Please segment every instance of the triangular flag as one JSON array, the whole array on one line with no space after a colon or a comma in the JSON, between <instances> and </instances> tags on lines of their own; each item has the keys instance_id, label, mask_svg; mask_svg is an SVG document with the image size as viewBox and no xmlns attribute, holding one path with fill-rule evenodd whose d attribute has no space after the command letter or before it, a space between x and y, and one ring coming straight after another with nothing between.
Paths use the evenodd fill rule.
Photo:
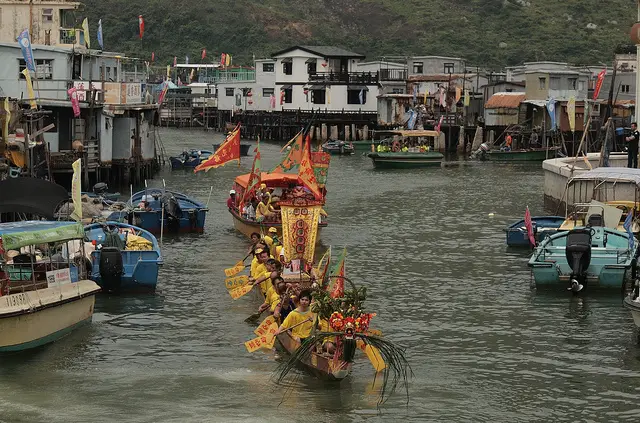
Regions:
<instances>
[{"instance_id":1,"label":"triangular flag","mask_svg":"<svg viewBox=\"0 0 640 423\"><path fill-rule=\"evenodd\" d=\"M319 200L322 199L322 194L318 186L311 158L310 145L310 138L307 133L298 172L298 182L309 189L314 195L315 199Z\"/></svg>"},{"instance_id":2,"label":"triangular flag","mask_svg":"<svg viewBox=\"0 0 640 423\"><path fill-rule=\"evenodd\" d=\"M210 158L203 162L194 169L194 173L204 170L207 171L210 169L222 166L231 161L237 160L240 161L240 126L238 125L225 141Z\"/></svg>"},{"instance_id":3,"label":"triangular flag","mask_svg":"<svg viewBox=\"0 0 640 423\"><path fill-rule=\"evenodd\" d=\"M260 143L258 138L257 146L254 150L255 154L253 163L247 186L244 193L242 198L240 204L243 204L250 199L251 194L255 191L255 188L259 186L261 182L261 162Z\"/></svg>"},{"instance_id":4,"label":"triangular flag","mask_svg":"<svg viewBox=\"0 0 640 423\"><path fill-rule=\"evenodd\" d=\"M282 160L275 168L270 171L270 173L280 172L284 172L292 169L298 166L302 160L302 156L304 144L303 141L304 137L302 131L295 137L295 141L291 144L291 148Z\"/></svg>"}]
</instances>

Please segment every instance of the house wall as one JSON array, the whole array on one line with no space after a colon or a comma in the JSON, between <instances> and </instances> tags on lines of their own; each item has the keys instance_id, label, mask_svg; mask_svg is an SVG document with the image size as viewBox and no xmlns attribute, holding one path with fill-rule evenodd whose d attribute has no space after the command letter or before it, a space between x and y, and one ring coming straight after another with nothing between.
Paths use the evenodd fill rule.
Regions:
<instances>
[{"instance_id":1,"label":"house wall","mask_svg":"<svg viewBox=\"0 0 640 423\"><path fill-rule=\"evenodd\" d=\"M451 73L464 73L465 69L465 59L457 58L434 56L426 56L424 57L413 57L408 59L407 64L409 76L416 75L423 75L446 74L444 66L445 63L451 63L455 66ZM422 62L423 68L422 72L418 73L414 72L414 65Z\"/></svg>"},{"instance_id":2,"label":"house wall","mask_svg":"<svg viewBox=\"0 0 640 423\"><path fill-rule=\"evenodd\" d=\"M98 139L100 140L99 147L100 145L100 162L103 164L107 164L111 163L113 157L113 153L112 149L113 145L113 136L114 130L113 128L114 118L110 116L100 113L98 117L99 125L99 135Z\"/></svg>"},{"instance_id":3,"label":"house wall","mask_svg":"<svg viewBox=\"0 0 640 423\"><path fill-rule=\"evenodd\" d=\"M46 40L46 33L50 32L50 45L60 44L60 29L65 26L61 19L61 10L72 10L78 7L80 3L64 1L48 1L44 3L39 0L34 0L31 6L29 1L13 2L1 2L0 7L0 42L14 42L20 33L26 28L30 28L30 35L32 44L45 44ZM50 21L43 16L44 9L52 9L52 18Z\"/></svg>"},{"instance_id":4,"label":"house wall","mask_svg":"<svg viewBox=\"0 0 640 423\"><path fill-rule=\"evenodd\" d=\"M377 97L379 94L379 88L375 85L368 85L364 104L348 104L348 85L338 85L326 86L325 104L316 104L311 101L311 90L306 96L304 93L305 85L292 85L292 102L288 103L280 104L280 94L282 85L276 85L276 110L289 109L303 109L307 110L316 109L324 109L336 111L342 110L349 111L377 112Z\"/></svg>"},{"instance_id":5,"label":"house wall","mask_svg":"<svg viewBox=\"0 0 640 423\"><path fill-rule=\"evenodd\" d=\"M618 101L623 100L635 100L636 80L636 72L618 72L616 75L614 90L614 96ZM613 74L606 74L600 93L599 99L607 99L610 91L613 77Z\"/></svg>"},{"instance_id":6,"label":"house wall","mask_svg":"<svg viewBox=\"0 0 640 423\"><path fill-rule=\"evenodd\" d=\"M505 126L514 125L518 124L519 110L518 108L497 108L493 109L485 109L485 124L487 127L496 126Z\"/></svg>"},{"instance_id":7,"label":"house wall","mask_svg":"<svg viewBox=\"0 0 640 423\"><path fill-rule=\"evenodd\" d=\"M113 140L112 157L115 160L127 160L131 158L132 154L132 140L133 132L135 129L135 118L125 117L113 117L113 129L112 142Z\"/></svg>"}]
</instances>

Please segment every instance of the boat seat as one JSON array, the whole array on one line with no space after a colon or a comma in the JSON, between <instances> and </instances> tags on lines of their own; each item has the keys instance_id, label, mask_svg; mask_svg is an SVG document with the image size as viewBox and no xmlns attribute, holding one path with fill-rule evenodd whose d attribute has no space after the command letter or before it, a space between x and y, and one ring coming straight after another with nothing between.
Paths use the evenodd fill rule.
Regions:
<instances>
[{"instance_id":1,"label":"boat seat","mask_svg":"<svg viewBox=\"0 0 640 423\"><path fill-rule=\"evenodd\" d=\"M604 225L603 215L599 214L593 214L589 216L587 226L589 227L593 227L595 226L600 227Z\"/></svg>"}]
</instances>

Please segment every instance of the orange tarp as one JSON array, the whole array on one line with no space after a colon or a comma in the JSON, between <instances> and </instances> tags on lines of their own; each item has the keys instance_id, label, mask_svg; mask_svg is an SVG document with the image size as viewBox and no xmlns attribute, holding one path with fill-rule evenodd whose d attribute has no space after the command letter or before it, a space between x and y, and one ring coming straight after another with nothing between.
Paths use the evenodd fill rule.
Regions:
<instances>
[{"instance_id":1,"label":"orange tarp","mask_svg":"<svg viewBox=\"0 0 640 423\"><path fill-rule=\"evenodd\" d=\"M292 183L298 184L298 174L274 173L267 173L263 172L261 175L261 183L265 184L269 187L288 187L289 184ZM235 178L235 182L246 189L248 182L250 175L249 173L240 175Z\"/></svg>"}]
</instances>

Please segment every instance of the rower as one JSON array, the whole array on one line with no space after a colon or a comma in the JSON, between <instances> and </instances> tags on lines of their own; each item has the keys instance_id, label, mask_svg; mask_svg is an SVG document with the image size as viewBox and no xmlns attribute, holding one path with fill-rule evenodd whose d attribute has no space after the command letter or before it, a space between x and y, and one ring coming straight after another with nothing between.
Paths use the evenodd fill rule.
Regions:
<instances>
[{"instance_id":1,"label":"rower","mask_svg":"<svg viewBox=\"0 0 640 423\"><path fill-rule=\"evenodd\" d=\"M269 251L265 245L261 244L256 244L256 248L254 251L254 258L252 261L250 271L250 278L256 279L267 271L265 263L269 258Z\"/></svg>"},{"instance_id":2,"label":"rower","mask_svg":"<svg viewBox=\"0 0 640 423\"><path fill-rule=\"evenodd\" d=\"M264 272L256 278L249 278L250 283L254 285L260 285L261 292L266 296L267 291L272 285L272 279L280 276L282 269L282 265L273 258L269 258L265 263L266 271Z\"/></svg>"},{"instance_id":3,"label":"rower","mask_svg":"<svg viewBox=\"0 0 640 423\"><path fill-rule=\"evenodd\" d=\"M279 321L282 311L282 303L289 300L287 293L286 285L283 279L279 276L272 279L273 285L267 292L265 301L258 310L261 313L268 309L272 312L275 318ZM286 303L287 315L290 309Z\"/></svg>"},{"instance_id":4,"label":"rower","mask_svg":"<svg viewBox=\"0 0 640 423\"><path fill-rule=\"evenodd\" d=\"M274 227L270 227L268 231L268 235L264 236L264 240L271 251L274 251L274 242L276 245L280 243L279 242L277 235L277 229Z\"/></svg>"},{"instance_id":5,"label":"rower","mask_svg":"<svg viewBox=\"0 0 640 423\"><path fill-rule=\"evenodd\" d=\"M259 244L261 238L259 233L255 232L254 232L250 234L251 244L248 249L249 252L251 252L257 247L255 246Z\"/></svg>"},{"instance_id":6,"label":"rower","mask_svg":"<svg viewBox=\"0 0 640 423\"><path fill-rule=\"evenodd\" d=\"M276 335L281 333L291 328L291 336L297 341L301 343L310 336L313 325L314 314L310 310L311 294L311 290L303 290L298 296L298 307L287 316L276 332Z\"/></svg>"}]
</instances>

